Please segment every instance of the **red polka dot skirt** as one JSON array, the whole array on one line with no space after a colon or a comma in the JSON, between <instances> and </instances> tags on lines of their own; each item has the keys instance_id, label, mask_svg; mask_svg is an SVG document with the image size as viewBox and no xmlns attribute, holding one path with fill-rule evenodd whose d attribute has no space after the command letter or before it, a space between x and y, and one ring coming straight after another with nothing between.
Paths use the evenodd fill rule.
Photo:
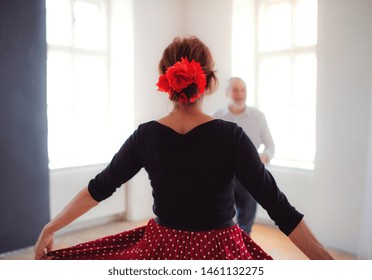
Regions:
<instances>
[{"instance_id":1,"label":"red polka dot skirt","mask_svg":"<svg viewBox=\"0 0 372 280\"><path fill-rule=\"evenodd\" d=\"M147 225L123 232L63 249L53 251L48 254L56 259L69 259L86 260L109 259L144 260L234 260L271 260L272 258L261 248L237 225L224 229L205 231L189 231L172 229L159 225L152 218Z\"/></svg>"}]
</instances>

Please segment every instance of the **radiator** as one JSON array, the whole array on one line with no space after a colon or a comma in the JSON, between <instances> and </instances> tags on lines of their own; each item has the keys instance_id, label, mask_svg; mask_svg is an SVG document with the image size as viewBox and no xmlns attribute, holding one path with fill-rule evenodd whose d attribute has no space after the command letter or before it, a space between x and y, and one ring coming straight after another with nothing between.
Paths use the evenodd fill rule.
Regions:
<instances>
[{"instance_id":1,"label":"radiator","mask_svg":"<svg viewBox=\"0 0 372 280\"><path fill-rule=\"evenodd\" d=\"M269 166L269 170L274 177L279 187L287 197L290 203L303 214L312 213L311 209L315 206L314 205L311 200L312 195L311 194L314 187L313 176L313 171L307 170L284 168L273 166ZM274 225L274 223L270 218L267 213L262 207L258 205L257 210L256 221L262 223L267 224Z\"/></svg>"},{"instance_id":2,"label":"radiator","mask_svg":"<svg viewBox=\"0 0 372 280\"><path fill-rule=\"evenodd\" d=\"M99 165L57 169L50 170L50 216L54 218L75 195L78 192L89 183L92 178L105 168L106 164L102 165ZM116 216L123 215L126 210L125 193L124 186L122 186L109 198L103 201L98 205L69 225L65 231L69 229L74 229L96 223L98 221L102 221L106 219L110 219Z\"/></svg>"}]
</instances>

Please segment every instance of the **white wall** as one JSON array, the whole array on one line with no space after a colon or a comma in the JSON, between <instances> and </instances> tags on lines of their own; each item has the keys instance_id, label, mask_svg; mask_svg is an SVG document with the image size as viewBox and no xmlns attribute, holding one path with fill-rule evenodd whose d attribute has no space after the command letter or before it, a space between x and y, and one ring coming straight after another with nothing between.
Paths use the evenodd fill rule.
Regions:
<instances>
[{"instance_id":1,"label":"white wall","mask_svg":"<svg viewBox=\"0 0 372 280\"><path fill-rule=\"evenodd\" d=\"M367 175L366 165L367 161L366 152L369 146L368 140L371 108L371 59L372 41L371 36L372 16L372 1L366 0L351 1L347 0L319 1L318 80L317 107L317 148L315 164L315 170L310 172L274 167L270 168L282 189L297 208L305 214L306 219L317 236L325 245L353 253L357 253L361 220L361 208ZM227 104L224 94L226 83L231 74L231 43L232 1L216 0L160 0L156 1L144 0L137 0L133 2L134 22L134 107L136 124L157 118L169 112L171 105L163 94L156 91L155 84L158 78L157 64L166 45L177 35L197 35L210 47L215 56L220 82L220 89L205 101L205 110L209 112ZM142 172L129 183L128 194L128 218L133 219L140 219L152 216L152 205L151 192L146 174ZM265 218L265 214L260 213L261 217Z\"/></svg>"},{"instance_id":2,"label":"white wall","mask_svg":"<svg viewBox=\"0 0 372 280\"><path fill-rule=\"evenodd\" d=\"M221 0L184 0L186 4L185 7L185 30L186 34L196 35L210 48L216 63L217 75L219 79L219 86L218 90L207 98L205 98L204 104L204 108L206 112L210 113L226 103L225 89L227 85L227 81L231 75L231 37L232 15L232 8L231 1Z\"/></svg>"},{"instance_id":3,"label":"white wall","mask_svg":"<svg viewBox=\"0 0 372 280\"><path fill-rule=\"evenodd\" d=\"M366 182L366 171L370 115L372 109L370 95L371 88L372 52L372 1L366 0L351 1L345 0L319 1L318 54L317 128L317 150L315 164L315 183L312 198L314 202L314 208L310 216L314 227L320 238L326 243L332 246L356 253L359 235L363 197L363 192Z\"/></svg>"},{"instance_id":4,"label":"white wall","mask_svg":"<svg viewBox=\"0 0 372 280\"><path fill-rule=\"evenodd\" d=\"M372 142L372 110L370 110L369 136L369 146L367 152L367 162L365 170L367 174L366 177L366 183L363 194L364 198L363 204L360 208L362 211L360 234L358 256L361 259L372 259L372 217L372 205L371 201L372 195ZM370 96L372 101L372 85L371 87ZM372 81L372 72L371 70L370 80Z\"/></svg>"}]
</instances>

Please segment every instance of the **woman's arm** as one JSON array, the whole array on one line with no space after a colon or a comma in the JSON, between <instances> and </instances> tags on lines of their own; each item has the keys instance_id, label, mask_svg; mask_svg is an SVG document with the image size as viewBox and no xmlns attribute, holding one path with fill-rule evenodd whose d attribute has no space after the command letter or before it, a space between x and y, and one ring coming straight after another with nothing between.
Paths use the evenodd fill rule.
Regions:
<instances>
[{"instance_id":1,"label":"woman's arm","mask_svg":"<svg viewBox=\"0 0 372 280\"><path fill-rule=\"evenodd\" d=\"M46 253L52 250L53 242L53 234L57 231L69 224L92 208L96 206L99 202L93 199L89 192L87 187L85 187L67 204L63 210L44 227L34 247L35 251L35 259L42 259L46 258Z\"/></svg>"},{"instance_id":2,"label":"woman's arm","mask_svg":"<svg viewBox=\"0 0 372 280\"><path fill-rule=\"evenodd\" d=\"M334 259L324 247L320 243L315 237L310 230L303 220L294 228L294 229L288 236L293 243L310 259L321 260L329 260Z\"/></svg>"}]
</instances>

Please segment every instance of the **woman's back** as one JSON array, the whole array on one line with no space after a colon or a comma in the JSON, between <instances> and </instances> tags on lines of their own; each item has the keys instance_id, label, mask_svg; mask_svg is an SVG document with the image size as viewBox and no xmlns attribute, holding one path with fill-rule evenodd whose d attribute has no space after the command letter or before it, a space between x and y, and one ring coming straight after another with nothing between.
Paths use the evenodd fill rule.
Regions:
<instances>
[{"instance_id":1,"label":"woman's back","mask_svg":"<svg viewBox=\"0 0 372 280\"><path fill-rule=\"evenodd\" d=\"M154 121L145 124L139 127L138 132L140 152L144 167L148 173L153 188L154 204L154 212L164 224L174 225L172 227L206 229L231 221L235 213L233 204L232 191L229 184L234 175L233 167L234 149L237 134L233 131L237 128L234 124L224 122L220 120L211 120L195 127L186 133L181 134L169 127Z\"/></svg>"}]
</instances>

